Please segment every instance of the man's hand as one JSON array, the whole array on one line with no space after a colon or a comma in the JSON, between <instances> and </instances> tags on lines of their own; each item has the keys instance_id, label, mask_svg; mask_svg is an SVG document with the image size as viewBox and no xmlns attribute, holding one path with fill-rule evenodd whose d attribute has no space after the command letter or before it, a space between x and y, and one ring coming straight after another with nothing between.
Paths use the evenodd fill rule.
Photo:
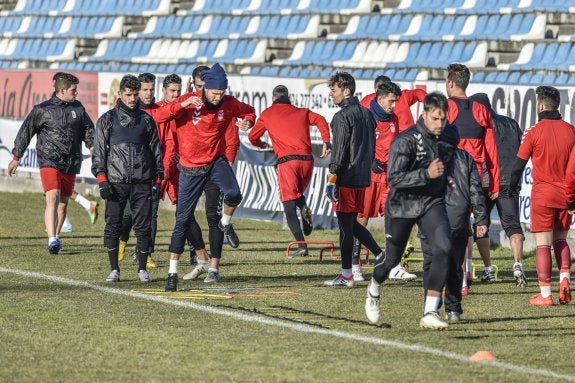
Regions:
<instances>
[{"instance_id":1,"label":"man's hand","mask_svg":"<svg viewBox=\"0 0 575 383\"><path fill-rule=\"evenodd\" d=\"M482 238L487 232L487 226L485 225L478 225L476 228L476 235L478 238Z\"/></svg>"},{"instance_id":2,"label":"man's hand","mask_svg":"<svg viewBox=\"0 0 575 383\"><path fill-rule=\"evenodd\" d=\"M237 118L235 123L238 128L243 131L246 131L250 129L251 127L251 123L249 120L240 118Z\"/></svg>"},{"instance_id":3,"label":"man's hand","mask_svg":"<svg viewBox=\"0 0 575 383\"><path fill-rule=\"evenodd\" d=\"M331 152L331 143L327 142L324 142L321 155L320 154L320 158L324 158L328 156Z\"/></svg>"},{"instance_id":4,"label":"man's hand","mask_svg":"<svg viewBox=\"0 0 575 383\"><path fill-rule=\"evenodd\" d=\"M438 178L442 176L444 172L444 166L441 160L436 158L430 164L427 169L428 174L430 179L434 179Z\"/></svg>"},{"instance_id":5,"label":"man's hand","mask_svg":"<svg viewBox=\"0 0 575 383\"><path fill-rule=\"evenodd\" d=\"M108 181L104 181L99 183L99 192L102 199L106 200L110 200L114 198L115 197L115 193L112 186Z\"/></svg>"},{"instance_id":6,"label":"man's hand","mask_svg":"<svg viewBox=\"0 0 575 383\"><path fill-rule=\"evenodd\" d=\"M196 108L201 108L203 104L202 99L196 96L190 96L185 100L181 102L181 106L184 108L185 108L191 105Z\"/></svg>"},{"instance_id":7,"label":"man's hand","mask_svg":"<svg viewBox=\"0 0 575 383\"><path fill-rule=\"evenodd\" d=\"M498 198L499 194L499 192L493 192L489 193L489 198L492 200L496 200Z\"/></svg>"},{"instance_id":8,"label":"man's hand","mask_svg":"<svg viewBox=\"0 0 575 383\"><path fill-rule=\"evenodd\" d=\"M338 202L337 191L336 187L337 175L333 174L329 174L325 189L325 193L328 198L331 202L336 203Z\"/></svg>"},{"instance_id":9,"label":"man's hand","mask_svg":"<svg viewBox=\"0 0 575 383\"><path fill-rule=\"evenodd\" d=\"M11 160L8 166L8 175L10 176L14 175L19 164L19 160L12 159L14 160Z\"/></svg>"},{"instance_id":10,"label":"man's hand","mask_svg":"<svg viewBox=\"0 0 575 383\"><path fill-rule=\"evenodd\" d=\"M157 183L155 181L152 187L152 201L157 202L155 201L159 201L161 192L161 183Z\"/></svg>"}]
</instances>

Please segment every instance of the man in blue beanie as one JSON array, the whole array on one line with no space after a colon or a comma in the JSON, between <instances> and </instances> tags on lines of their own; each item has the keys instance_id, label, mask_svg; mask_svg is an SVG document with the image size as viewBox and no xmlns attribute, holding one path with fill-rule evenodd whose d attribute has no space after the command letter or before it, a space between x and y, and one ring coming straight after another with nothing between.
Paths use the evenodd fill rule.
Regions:
<instances>
[{"instance_id":1,"label":"man in blue beanie","mask_svg":"<svg viewBox=\"0 0 575 383\"><path fill-rule=\"evenodd\" d=\"M225 137L229 129L249 129L255 121L255 110L252 106L242 103L233 96L225 95L228 84L226 73L219 64L214 64L210 69L201 72L202 79L205 83L201 93L191 93L194 101L175 122L179 153L179 166L180 171L178 196L177 201L176 221L169 248L170 260L168 275L165 286L165 291L177 291L178 279L178 265L180 256L183 251L189 224L194 219L195 209L206 183L210 180L217 185L224 195L223 213L219 225L233 248L239 246L239 240L231 223L231 217L243 198L229 160L225 157L226 141ZM219 272L219 259L213 253L205 282L216 282L220 279ZM230 123L235 117L238 121L230 127ZM189 98L190 94L182 97Z\"/></svg>"}]
</instances>

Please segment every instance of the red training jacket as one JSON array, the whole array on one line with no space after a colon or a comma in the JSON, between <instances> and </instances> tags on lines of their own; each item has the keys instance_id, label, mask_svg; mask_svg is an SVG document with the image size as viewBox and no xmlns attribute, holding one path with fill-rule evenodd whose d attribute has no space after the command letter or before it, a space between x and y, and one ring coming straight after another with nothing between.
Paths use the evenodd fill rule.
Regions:
<instances>
[{"instance_id":1,"label":"red training jacket","mask_svg":"<svg viewBox=\"0 0 575 383\"><path fill-rule=\"evenodd\" d=\"M415 124L415 122L410 107L417 102L422 102L426 95L426 91L422 89L415 89L411 90L407 89L402 91L402 94L399 98L394 109L394 114L397 116L399 124L399 133L403 132ZM361 101L361 105L369 109L369 105L374 98L376 94L372 93L364 97Z\"/></svg>"}]
</instances>

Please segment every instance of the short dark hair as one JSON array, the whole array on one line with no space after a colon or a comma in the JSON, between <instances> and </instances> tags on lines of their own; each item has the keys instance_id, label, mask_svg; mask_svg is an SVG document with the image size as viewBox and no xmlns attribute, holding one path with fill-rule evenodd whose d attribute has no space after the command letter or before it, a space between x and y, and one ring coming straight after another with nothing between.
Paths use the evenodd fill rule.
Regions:
<instances>
[{"instance_id":1,"label":"short dark hair","mask_svg":"<svg viewBox=\"0 0 575 383\"><path fill-rule=\"evenodd\" d=\"M147 73L142 73L138 75L138 79L140 82L141 83L155 83L156 79L156 77L154 74L145 72Z\"/></svg>"},{"instance_id":2,"label":"short dark hair","mask_svg":"<svg viewBox=\"0 0 575 383\"><path fill-rule=\"evenodd\" d=\"M435 109L439 109L446 113L447 113L448 106L447 97L443 94L439 92L431 92L426 95L423 101L423 107L424 111L428 112Z\"/></svg>"},{"instance_id":3,"label":"short dark hair","mask_svg":"<svg viewBox=\"0 0 575 383\"><path fill-rule=\"evenodd\" d=\"M558 110L560 103L560 93L555 87L549 86L542 86L537 86L536 90L537 100L544 105L546 110Z\"/></svg>"},{"instance_id":4,"label":"short dark hair","mask_svg":"<svg viewBox=\"0 0 575 383\"><path fill-rule=\"evenodd\" d=\"M336 85L342 89L349 89L352 96L355 92L356 88L355 80L353 76L347 72L336 72L329 80L328 84L330 87Z\"/></svg>"},{"instance_id":5,"label":"short dark hair","mask_svg":"<svg viewBox=\"0 0 575 383\"><path fill-rule=\"evenodd\" d=\"M197 77L201 77L201 72L205 70L209 70L210 68L210 67L203 65L202 65L195 67L192 73L192 81Z\"/></svg>"},{"instance_id":6,"label":"short dark hair","mask_svg":"<svg viewBox=\"0 0 575 383\"><path fill-rule=\"evenodd\" d=\"M176 84L180 85L182 84L182 80L180 76L176 74L173 73L166 76L163 80L163 88L167 88L168 86L172 84Z\"/></svg>"},{"instance_id":7,"label":"short dark hair","mask_svg":"<svg viewBox=\"0 0 575 383\"><path fill-rule=\"evenodd\" d=\"M273 89L272 94L273 98L288 97L289 97L289 92L288 88L284 85L278 85Z\"/></svg>"},{"instance_id":8,"label":"short dark hair","mask_svg":"<svg viewBox=\"0 0 575 383\"><path fill-rule=\"evenodd\" d=\"M54 76L55 83L54 86L56 91L58 91L62 89L69 89L72 85L76 84L75 85L79 84L79 79L75 76L71 74L62 72L58 73L58 77Z\"/></svg>"},{"instance_id":9,"label":"short dark hair","mask_svg":"<svg viewBox=\"0 0 575 383\"><path fill-rule=\"evenodd\" d=\"M384 96L391 93L399 97L401 96L401 88L396 84L392 82L382 82L378 87L376 93L376 97L379 97Z\"/></svg>"},{"instance_id":10,"label":"short dark hair","mask_svg":"<svg viewBox=\"0 0 575 383\"><path fill-rule=\"evenodd\" d=\"M140 91L141 87L141 83L137 76L131 75L126 75L124 76L123 76L120 82L120 91L124 91L127 89L135 90L136 91Z\"/></svg>"},{"instance_id":11,"label":"short dark hair","mask_svg":"<svg viewBox=\"0 0 575 383\"><path fill-rule=\"evenodd\" d=\"M391 82L391 80L388 76L384 75L379 75L375 78L374 83L374 87L378 87L378 84L389 82Z\"/></svg>"},{"instance_id":12,"label":"short dark hair","mask_svg":"<svg viewBox=\"0 0 575 383\"><path fill-rule=\"evenodd\" d=\"M447 68L447 80L451 81L458 87L465 91L468 87L471 75L470 71L466 65L457 63L451 63Z\"/></svg>"},{"instance_id":13,"label":"short dark hair","mask_svg":"<svg viewBox=\"0 0 575 383\"><path fill-rule=\"evenodd\" d=\"M68 74L65 72L57 72L53 75L52 80L53 81L55 82L58 78L63 77L61 76Z\"/></svg>"}]
</instances>

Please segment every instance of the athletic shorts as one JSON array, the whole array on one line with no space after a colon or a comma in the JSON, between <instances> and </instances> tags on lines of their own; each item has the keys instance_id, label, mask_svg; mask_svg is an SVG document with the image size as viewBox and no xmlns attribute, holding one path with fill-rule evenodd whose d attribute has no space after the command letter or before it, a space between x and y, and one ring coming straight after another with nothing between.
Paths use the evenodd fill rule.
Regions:
<instances>
[{"instance_id":1,"label":"athletic shorts","mask_svg":"<svg viewBox=\"0 0 575 383\"><path fill-rule=\"evenodd\" d=\"M338 198L338 202L332 204L334 212L351 213L357 213L363 210L364 201L365 195L365 188L357 188L337 187L336 191Z\"/></svg>"},{"instance_id":2,"label":"athletic shorts","mask_svg":"<svg viewBox=\"0 0 575 383\"><path fill-rule=\"evenodd\" d=\"M358 217L363 218L377 217L384 214L386 200L389 192L389 187L387 181L387 174L385 173L378 174L372 173L372 181L370 186L365 189L364 205L362 210L358 213Z\"/></svg>"},{"instance_id":3,"label":"athletic shorts","mask_svg":"<svg viewBox=\"0 0 575 383\"><path fill-rule=\"evenodd\" d=\"M531 232L545 232L557 230L564 231L569 230L572 219L572 217L565 209L555 208L532 204L530 211Z\"/></svg>"},{"instance_id":4,"label":"athletic shorts","mask_svg":"<svg viewBox=\"0 0 575 383\"><path fill-rule=\"evenodd\" d=\"M62 197L71 197L74 187L76 176L75 174L65 174L54 168L40 168L40 174L44 192L47 192L55 189L59 189Z\"/></svg>"},{"instance_id":5,"label":"athletic shorts","mask_svg":"<svg viewBox=\"0 0 575 383\"><path fill-rule=\"evenodd\" d=\"M303 196L305 191L309 184L312 176L314 165L314 161L304 160L290 160L277 165L277 173L279 192L279 197L281 202L295 200Z\"/></svg>"}]
</instances>

